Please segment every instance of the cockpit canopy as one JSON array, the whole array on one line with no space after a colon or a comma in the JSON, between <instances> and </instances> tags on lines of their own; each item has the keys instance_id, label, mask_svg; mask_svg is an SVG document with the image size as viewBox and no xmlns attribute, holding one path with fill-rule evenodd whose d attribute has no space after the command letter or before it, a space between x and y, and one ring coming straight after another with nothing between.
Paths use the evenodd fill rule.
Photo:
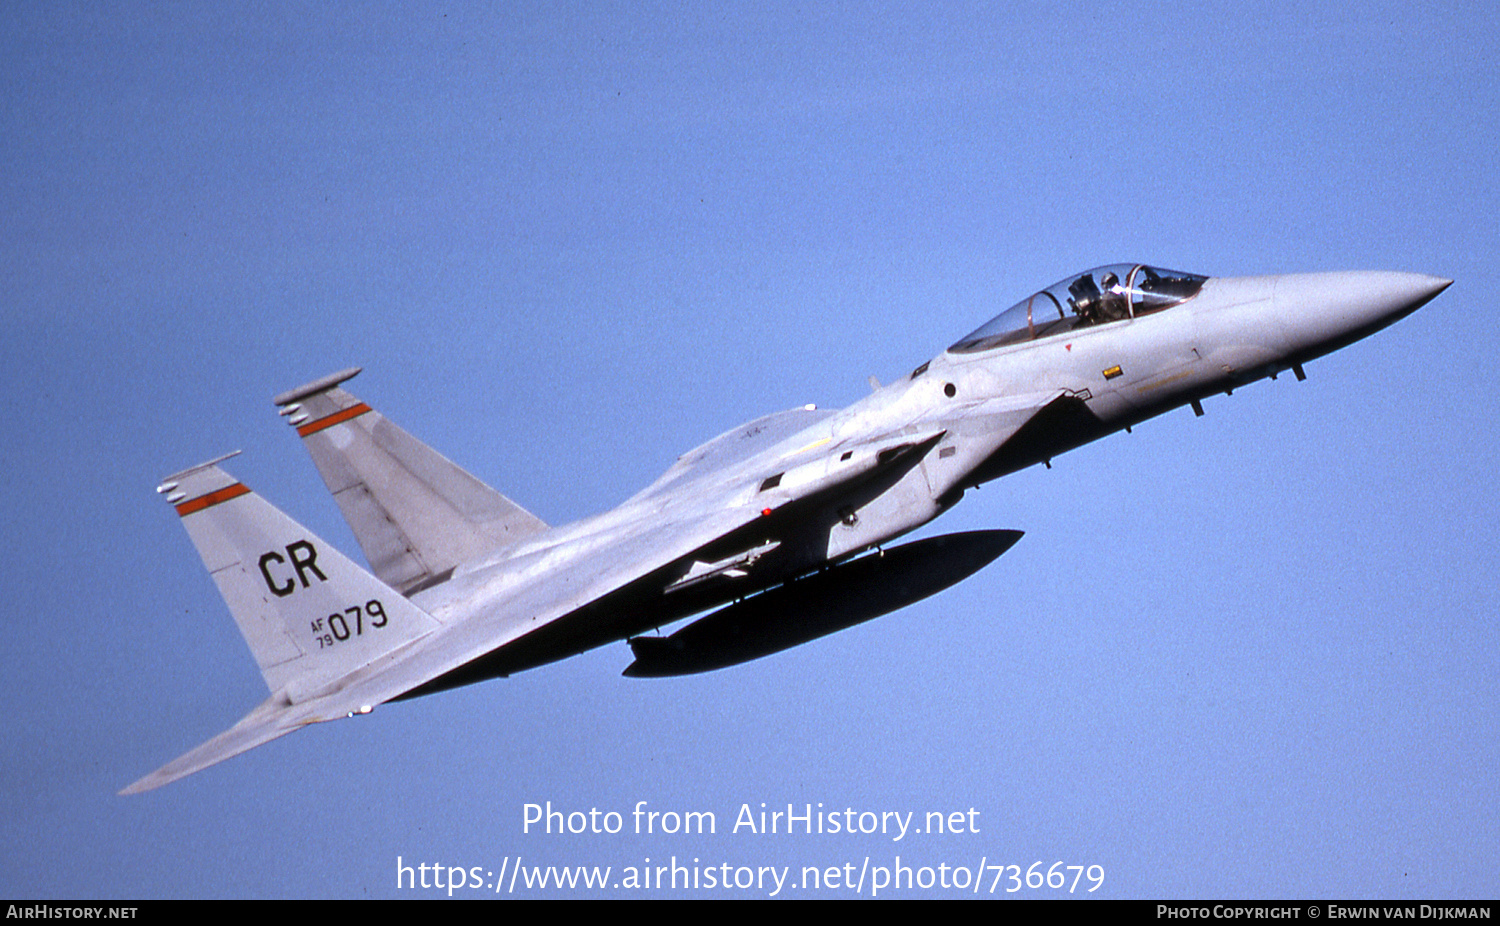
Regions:
<instances>
[{"instance_id":1,"label":"cockpit canopy","mask_svg":"<svg viewBox=\"0 0 1500 926\"><path fill-rule=\"evenodd\" d=\"M1115 264L1097 268L1065 279L1021 301L950 347L952 353L971 353L1045 337L1080 328L1132 318L1164 310L1192 298L1201 288L1208 277L1137 264Z\"/></svg>"}]
</instances>

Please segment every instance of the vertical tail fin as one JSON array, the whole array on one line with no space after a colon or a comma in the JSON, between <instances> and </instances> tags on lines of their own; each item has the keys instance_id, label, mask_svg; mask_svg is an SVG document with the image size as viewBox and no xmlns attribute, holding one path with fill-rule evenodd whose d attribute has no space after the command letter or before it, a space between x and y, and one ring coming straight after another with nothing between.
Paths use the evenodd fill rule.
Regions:
<instances>
[{"instance_id":1,"label":"vertical tail fin","mask_svg":"<svg viewBox=\"0 0 1500 926\"><path fill-rule=\"evenodd\" d=\"M294 704L318 693L336 681L438 627L438 622L219 468L225 457L175 474L157 489L172 503L254 655L269 689Z\"/></svg>"},{"instance_id":2,"label":"vertical tail fin","mask_svg":"<svg viewBox=\"0 0 1500 926\"><path fill-rule=\"evenodd\" d=\"M448 579L457 565L547 528L546 524L398 427L338 385L360 372L354 367L278 395L273 400L298 430L322 478L334 497L377 576L407 596Z\"/></svg>"},{"instance_id":3,"label":"vertical tail fin","mask_svg":"<svg viewBox=\"0 0 1500 926\"><path fill-rule=\"evenodd\" d=\"M330 719L330 700L356 691L358 672L441 626L437 620L348 559L218 467L226 456L168 477L158 489L173 506L230 609L271 691L271 696L231 728L120 791L132 795L164 785L288 733L307 723ZM397 688L364 692L371 700L338 709L363 711L402 692Z\"/></svg>"}]
</instances>

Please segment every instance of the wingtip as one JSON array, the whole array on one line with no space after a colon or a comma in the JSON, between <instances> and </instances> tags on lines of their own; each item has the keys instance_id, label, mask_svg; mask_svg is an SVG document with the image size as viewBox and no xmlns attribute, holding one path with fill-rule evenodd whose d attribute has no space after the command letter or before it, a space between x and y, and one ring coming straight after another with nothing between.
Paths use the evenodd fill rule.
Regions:
<instances>
[{"instance_id":1,"label":"wingtip","mask_svg":"<svg viewBox=\"0 0 1500 926\"><path fill-rule=\"evenodd\" d=\"M180 776L169 774L166 769L171 768L169 764L144 776L117 792L117 796L130 796L147 792L158 788L175 780Z\"/></svg>"}]
</instances>

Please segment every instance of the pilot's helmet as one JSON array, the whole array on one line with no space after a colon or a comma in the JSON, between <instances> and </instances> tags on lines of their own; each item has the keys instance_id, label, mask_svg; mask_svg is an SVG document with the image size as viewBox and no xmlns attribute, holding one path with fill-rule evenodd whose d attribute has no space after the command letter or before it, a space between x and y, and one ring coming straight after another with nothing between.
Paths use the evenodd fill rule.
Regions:
<instances>
[{"instance_id":1,"label":"pilot's helmet","mask_svg":"<svg viewBox=\"0 0 1500 926\"><path fill-rule=\"evenodd\" d=\"M1106 289L1112 288L1119 285L1119 280L1117 275L1112 272L1106 272L1102 279L1102 287Z\"/></svg>"}]
</instances>

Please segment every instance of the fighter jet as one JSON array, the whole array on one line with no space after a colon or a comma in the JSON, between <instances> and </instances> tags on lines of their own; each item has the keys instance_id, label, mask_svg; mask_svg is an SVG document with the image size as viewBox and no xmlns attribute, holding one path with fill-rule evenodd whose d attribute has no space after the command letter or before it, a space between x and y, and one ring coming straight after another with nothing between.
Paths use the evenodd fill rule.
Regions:
<instances>
[{"instance_id":1,"label":"fighter jet","mask_svg":"<svg viewBox=\"0 0 1500 926\"><path fill-rule=\"evenodd\" d=\"M365 554L366 570L261 498L214 460L169 476L157 490L175 509L261 668L270 696L235 726L129 786L122 794L153 789L309 724L368 712L383 703L528 669L615 641L628 640L635 656L626 675L651 676L706 671L772 653L909 604L974 573L1017 542L1016 531L979 531L885 547L955 505L967 490L1181 406L1202 414L1202 399L1288 370L1303 380L1303 364L1394 323L1441 293L1452 281L1414 273L1350 272L1216 279L1139 264L1118 264L1077 274L1028 296L901 378L842 410L803 406L750 421L681 456L660 478L614 510L564 526L551 527L399 428L343 387L359 370L347 369L274 397L283 417L296 429ZM669 637L646 632L712 611Z\"/></svg>"}]
</instances>

